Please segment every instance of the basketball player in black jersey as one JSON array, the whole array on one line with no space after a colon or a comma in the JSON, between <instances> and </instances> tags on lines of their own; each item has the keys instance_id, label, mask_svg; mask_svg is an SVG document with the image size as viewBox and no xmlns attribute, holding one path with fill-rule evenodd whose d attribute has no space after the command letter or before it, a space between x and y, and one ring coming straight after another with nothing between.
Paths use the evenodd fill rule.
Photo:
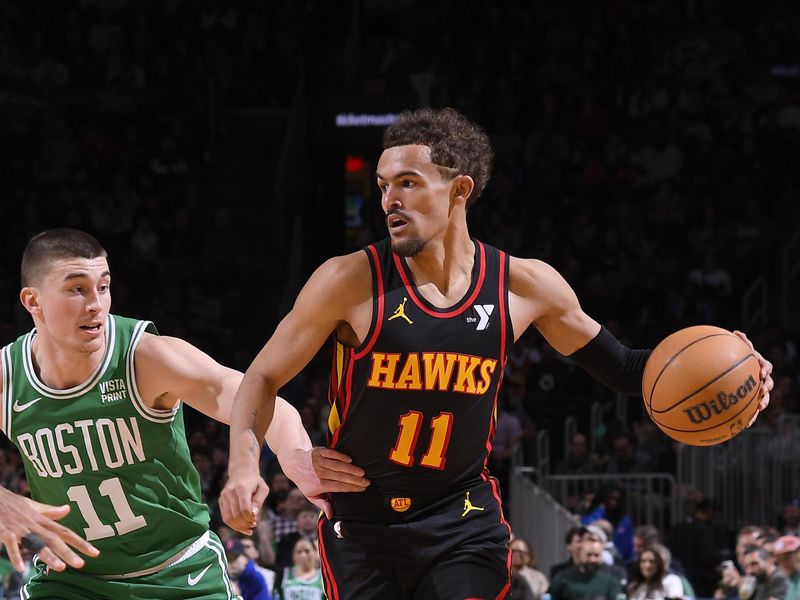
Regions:
<instances>
[{"instance_id":1,"label":"basketball player in black jersey","mask_svg":"<svg viewBox=\"0 0 800 600\"><path fill-rule=\"evenodd\" d=\"M491 149L485 133L454 110L423 110L403 114L386 132L376 175L390 237L359 252L330 259L311 276L292 309L248 370L238 391L231 429L230 479L220 499L224 518L232 528L245 532L253 527L263 483L259 476L259 448L276 392L306 365L332 333L336 348L331 380L330 452L341 451L363 468L372 485L360 494L332 494L332 509L320 522L320 554L327 595L331 600L506 598L509 590L509 528L502 515L498 486L485 469L492 442L497 394L509 348L532 323L561 354L568 355L615 390L638 396L647 351L627 349L582 310L572 289L552 267L538 260L516 258L470 237L465 212L485 188L490 173ZM761 358L763 384L762 409L768 401L771 365ZM327 466L320 454L317 466L323 479Z\"/></svg>"}]
</instances>

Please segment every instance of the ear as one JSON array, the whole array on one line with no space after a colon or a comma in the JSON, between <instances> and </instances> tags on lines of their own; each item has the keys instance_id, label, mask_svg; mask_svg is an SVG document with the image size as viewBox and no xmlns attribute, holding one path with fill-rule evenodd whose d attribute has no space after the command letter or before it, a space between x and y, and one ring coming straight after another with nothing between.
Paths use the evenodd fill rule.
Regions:
<instances>
[{"instance_id":1,"label":"ear","mask_svg":"<svg viewBox=\"0 0 800 600\"><path fill-rule=\"evenodd\" d=\"M468 175L459 175L453 179L451 190L451 202L462 203L465 205L471 194L474 188L474 180Z\"/></svg>"},{"instance_id":2,"label":"ear","mask_svg":"<svg viewBox=\"0 0 800 600\"><path fill-rule=\"evenodd\" d=\"M40 315L42 311L39 301L39 293L37 289L33 287L23 287L20 292L20 301L27 311L32 315Z\"/></svg>"}]
</instances>

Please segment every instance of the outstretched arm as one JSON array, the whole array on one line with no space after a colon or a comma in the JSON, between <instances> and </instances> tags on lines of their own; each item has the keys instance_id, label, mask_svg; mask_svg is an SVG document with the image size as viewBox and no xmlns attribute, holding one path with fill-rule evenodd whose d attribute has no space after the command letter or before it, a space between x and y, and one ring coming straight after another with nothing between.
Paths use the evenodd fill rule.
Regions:
<instances>
[{"instance_id":1,"label":"outstretched arm","mask_svg":"<svg viewBox=\"0 0 800 600\"><path fill-rule=\"evenodd\" d=\"M180 399L207 416L227 424L231 422L235 394L242 380L242 373L219 364L209 356L187 342L177 338L145 334L136 352L135 361L138 387L145 402L153 408L172 409ZM321 449L312 450L312 444L295 408L282 398L275 397L274 414L263 438L276 455L286 475L295 482L303 493L313 501L329 491L360 491L364 488L350 483L362 474L361 470L349 464L350 459L340 453L326 459L335 464L335 469L324 470L317 464L326 457L320 455ZM266 496L266 486L262 489Z\"/></svg>"},{"instance_id":2,"label":"outstretched arm","mask_svg":"<svg viewBox=\"0 0 800 600\"><path fill-rule=\"evenodd\" d=\"M293 308L278 326L275 332L248 369L237 392L231 426L229 472L229 479L222 493L220 503L224 521L235 530L250 534L257 521L257 515L264 498L263 488L259 473L259 440L266 429L274 409L274 400L278 390L301 370L311 359L330 335L339 327L352 322L353 311L364 305L371 307L371 277L366 255L360 252L351 255L330 259L313 274L300 293ZM362 477L354 477L352 483L364 487L369 483ZM330 515L330 505L325 509Z\"/></svg>"},{"instance_id":3,"label":"outstretched arm","mask_svg":"<svg viewBox=\"0 0 800 600\"><path fill-rule=\"evenodd\" d=\"M650 350L635 350L625 347L609 332L583 311L574 291L557 271L542 261L512 258L510 266L510 310L516 338L530 325L534 324L550 344L560 353L571 358L589 373L612 389L630 395L641 395L641 379ZM766 409L773 384L771 376L772 364L756 352L761 365L762 395L760 410ZM752 345L743 333L737 332L748 344Z\"/></svg>"}]
</instances>

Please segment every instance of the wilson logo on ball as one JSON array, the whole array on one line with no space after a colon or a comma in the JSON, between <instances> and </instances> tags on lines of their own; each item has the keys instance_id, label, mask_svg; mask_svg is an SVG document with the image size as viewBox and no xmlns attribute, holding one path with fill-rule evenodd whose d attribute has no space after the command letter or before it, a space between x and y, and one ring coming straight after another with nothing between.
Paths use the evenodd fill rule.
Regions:
<instances>
[{"instance_id":1,"label":"wilson logo on ball","mask_svg":"<svg viewBox=\"0 0 800 600\"><path fill-rule=\"evenodd\" d=\"M692 423L698 424L710 419L712 415L719 415L738 403L740 399L745 399L751 391L757 387L758 383L752 375L732 393L723 391L718 393L716 397L685 409L683 411Z\"/></svg>"}]
</instances>

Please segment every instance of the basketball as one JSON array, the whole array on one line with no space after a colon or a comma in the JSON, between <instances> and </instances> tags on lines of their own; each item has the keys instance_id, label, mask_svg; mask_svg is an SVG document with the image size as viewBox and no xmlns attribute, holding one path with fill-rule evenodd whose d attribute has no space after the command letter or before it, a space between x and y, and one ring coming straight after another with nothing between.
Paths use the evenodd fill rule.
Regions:
<instances>
[{"instance_id":1,"label":"basketball","mask_svg":"<svg viewBox=\"0 0 800 600\"><path fill-rule=\"evenodd\" d=\"M760 366L757 356L747 343L731 332L714 326L693 326L678 331L665 338L653 351L646 364L642 382L645 407L649 416L664 433L682 443L699 446L719 444L732 438L748 426L759 406L761 385Z\"/></svg>"}]
</instances>

